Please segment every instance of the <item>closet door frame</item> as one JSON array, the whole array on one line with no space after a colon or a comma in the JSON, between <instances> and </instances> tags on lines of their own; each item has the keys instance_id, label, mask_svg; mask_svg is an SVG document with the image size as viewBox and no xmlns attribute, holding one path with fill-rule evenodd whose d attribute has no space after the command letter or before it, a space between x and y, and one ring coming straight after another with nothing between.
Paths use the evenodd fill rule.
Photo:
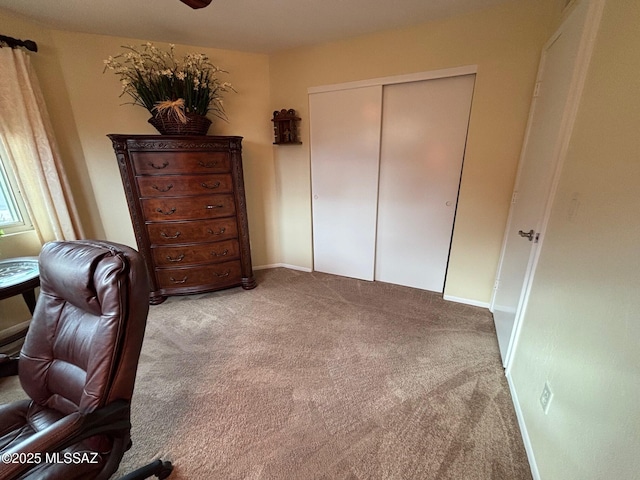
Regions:
<instances>
[{"instance_id":1,"label":"closet door frame","mask_svg":"<svg viewBox=\"0 0 640 480\"><path fill-rule=\"evenodd\" d=\"M385 77L335 84L312 87L308 88L307 92L309 97L313 94L370 87L382 87L389 85L416 82L477 74L478 69L477 64L457 67L437 70ZM313 269L316 270L315 233L311 233L314 235L314 264ZM376 227L372 233L375 237L377 229ZM311 165L313 171L313 158L311 158ZM375 259L375 255L371 261L373 266ZM318 228L317 227L314 220L314 228ZM310 119L311 123L314 120Z\"/></svg>"},{"instance_id":2,"label":"closet door frame","mask_svg":"<svg viewBox=\"0 0 640 480\"><path fill-rule=\"evenodd\" d=\"M459 76L477 74L478 68L477 64L458 67L421 72L392 76L335 84L312 87L308 88L308 94L351 89L372 86L383 86L401 83L405 83Z\"/></svg>"}]
</instances>

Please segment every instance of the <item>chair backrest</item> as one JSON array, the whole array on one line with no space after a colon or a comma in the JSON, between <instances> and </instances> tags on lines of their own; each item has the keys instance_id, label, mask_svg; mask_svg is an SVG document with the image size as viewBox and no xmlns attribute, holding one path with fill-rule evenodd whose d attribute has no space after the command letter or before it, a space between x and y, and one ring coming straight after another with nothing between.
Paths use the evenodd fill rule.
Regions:
<instances>
[{"instance_id":1,"label":"chair backrest","mask_svg":"<svg viewBox=\"0 0 640 480\"><path fill-rule=\"evenodd\" d=\"M74 412L89 413L116 400L131 400L148 310L149 284L144 263L139 253L128 247L110 242L83 240L47 243L40 253L40 294L19 360L19 377L24 390L37 403L65 414Z\"/></svg>"}]
</instances>

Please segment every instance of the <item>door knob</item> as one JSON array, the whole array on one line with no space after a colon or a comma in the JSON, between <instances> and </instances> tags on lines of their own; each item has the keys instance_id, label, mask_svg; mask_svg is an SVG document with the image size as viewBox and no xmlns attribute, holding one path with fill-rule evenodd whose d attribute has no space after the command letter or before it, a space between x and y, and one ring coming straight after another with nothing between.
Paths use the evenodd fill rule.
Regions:
<instances>
[{"instance_id":1,"label":"door knob","mask_svg":"<svg viewBox=\"0 0 640 480\"><path fill-rule=\"evenodd\" d=\"M535 232L534 231L532 228L529 232L524 232L523 230L519 230L518 234L522 237L527 238L530 240L528 241L533 241Z\"/></svg>"}]
</instances>

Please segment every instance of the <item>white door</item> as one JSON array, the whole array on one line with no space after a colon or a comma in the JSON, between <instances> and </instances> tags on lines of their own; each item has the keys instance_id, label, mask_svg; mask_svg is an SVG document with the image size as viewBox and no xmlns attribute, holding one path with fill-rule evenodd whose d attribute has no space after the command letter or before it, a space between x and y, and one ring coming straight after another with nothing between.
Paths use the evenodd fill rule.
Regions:
<instances>
[{"instance_id":1,"label":"white door","mask_svg":"<svg viewBox=\"0 0 640 480\"><path fill-rule=\"evenodd\" d=\"M382 85L309 94L310 119L314 270L366 280L374 280L375 243L381 114Z\"/></svg>"},{"instance_id":2,"label":"white door","mask_svg":"<svg viewBox=\"0 0 640 480\"><path fill-rule=\"evenodd\" d=\"M508 363L515 335L516 319L520 318L526 303L526 288L531 280L538 243L538 236L543 234L545 226L545 213L553 192L554 181L558 173L559 162L570 133L581 84L579 78L585 68L578 62L584 62L584 55L579 55L588 39L585 30L591 2L583 0L565 21L559 30L544 48L525 141L511 207L491 308L493 313L500 351L505 367Z\"/></svg>"},{"instance_id":3,"label":"white door","mask_svg":"<svg viewBox=\"0 0 640 480\"><path fill-rule=\"evenodd\" d=\"M467 75L425 81L385 85L383 92L383 105L375 276L376 280L438 292L443 292L467 133L475 75Z\"/></svg>"}]
</instances>

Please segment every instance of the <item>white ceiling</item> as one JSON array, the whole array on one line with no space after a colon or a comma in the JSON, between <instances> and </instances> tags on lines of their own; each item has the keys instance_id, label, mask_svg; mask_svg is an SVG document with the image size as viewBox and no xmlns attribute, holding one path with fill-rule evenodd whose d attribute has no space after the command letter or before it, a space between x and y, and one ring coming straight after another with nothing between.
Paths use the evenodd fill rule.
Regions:
<instances>
[{"instance_id":1,"label":"white ceiling","mask_svg":"<svg viewBox=\"0 0 640 480\"><path fill-rule=\"evenodd\" d=\"M0 0L0 8L10 13L37 21L50 28L108 35L137 38L159 42L176 43L261 53L268 53L326 42L373 32L407 26L475 11L513 0L214 0L207 8L195 10L176 0Z\"/></svg>"}]
</instances>

